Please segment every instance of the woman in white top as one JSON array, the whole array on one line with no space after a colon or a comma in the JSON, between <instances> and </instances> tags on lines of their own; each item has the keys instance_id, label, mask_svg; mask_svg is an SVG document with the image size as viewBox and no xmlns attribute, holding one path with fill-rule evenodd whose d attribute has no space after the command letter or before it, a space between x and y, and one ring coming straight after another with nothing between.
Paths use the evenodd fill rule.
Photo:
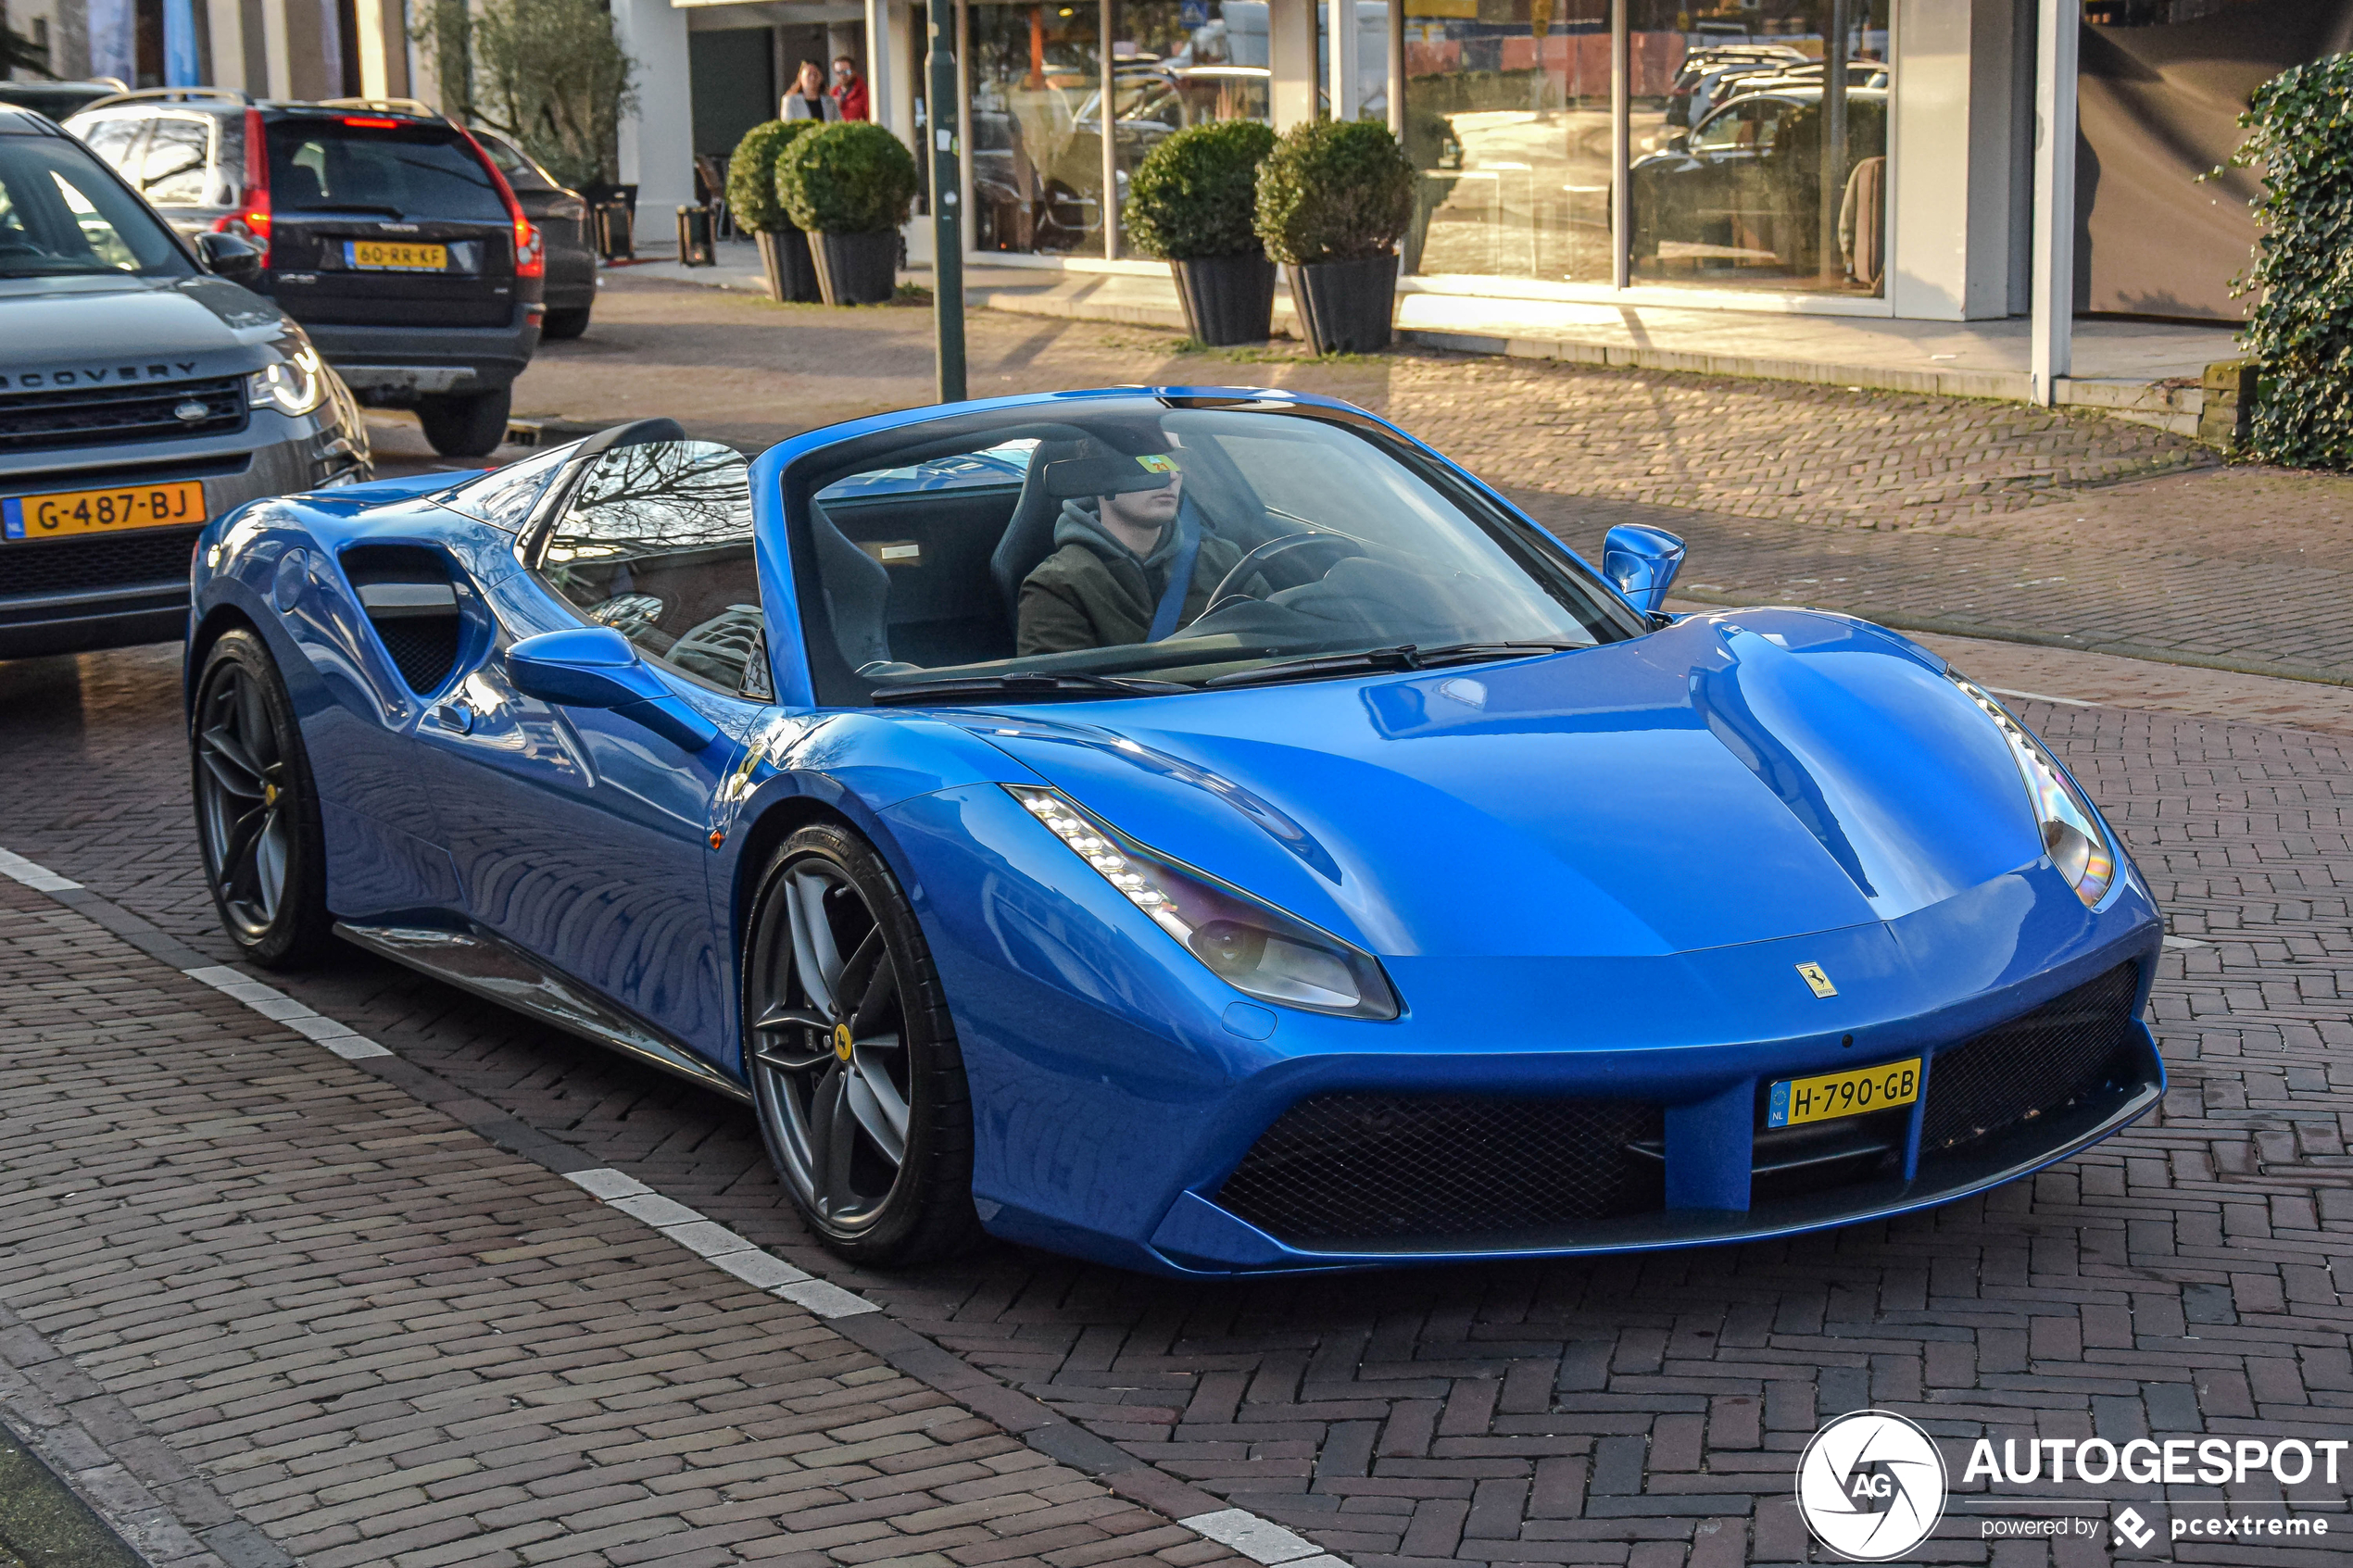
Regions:
<instances>
[{"instance_id":1,"label":"woman in white top","mask_svg":"<svg viewBox=\"0 0 2353 1568\"><path fill-rule=\"evenodd\" d=\"M804 60L800 65L794 85L782 98L780 119L786 120L839 120L839 105L826 92L825 72L816 62Z\"/></svg>"}]
</instances>

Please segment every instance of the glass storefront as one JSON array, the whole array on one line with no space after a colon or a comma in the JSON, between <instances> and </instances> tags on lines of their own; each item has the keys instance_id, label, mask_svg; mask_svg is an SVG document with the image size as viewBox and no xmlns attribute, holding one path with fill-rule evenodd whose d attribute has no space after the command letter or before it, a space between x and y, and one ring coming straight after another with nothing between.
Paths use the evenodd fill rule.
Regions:
<instances>
[{"instance_id":1,"label":"glass storefront","mask_svg":"<svg viewBox=\"0 0 2353 1568\"><path fill-rule=\"evenodd\" d=\"M1135 169L1162 139L1190 125L1227 119L1269 119L1270 95L1267 0L1074 0L1069 4L1013 4L1000 0L972 0L965 6L974 219L978 250L1101 257L1104 254L1104 35L1109 32L1113 177L1121 197ZM1113 7L1107 31L1101 7ZM1121 233L1119 253L1132 254Z\"/></svg>"},{"instance_id":2,"label":"glass storefront","mask_svg":"<svg viewBox=\"0 0 2353 1568\"><path fill-rule=\"evenodd\" d=\"M1406 149L1423 175L1405 260L1411 271L1610 285L1621 275L1629 285L1730 287L1874 296L1883 292L1886 232L1889 0L1771 0L1709 10L1667 0L1405 0ZM1626 7L1625 169L1616 169L1617 111L1613 104L1613 4ZM1621 188L1628 214L1621 239L1612 221Z\"/></svg>"},{"instance_id":3,"label":"glass storefront","mask_svg":"<svg viewBox=\"0 0 2353 1568\"><path fill-rule=\"evenodd\" d=\"M1885 293L1891 0L1315 0L1319 102L1328 104L1330 19L1355 12L1360 116L1388 119L1390 5L1402 6L1404 147L1420 174L1403 263L1409 273L1592 286L1729 288L1869 298ZM1214 119L1271 118L1269 0L967 0L959 8L967 73L973 223L978 250L1086 257L1134 256L1116 218L1129 178L1152 147L1180 129Z\"/></svg>"}]
</instances>

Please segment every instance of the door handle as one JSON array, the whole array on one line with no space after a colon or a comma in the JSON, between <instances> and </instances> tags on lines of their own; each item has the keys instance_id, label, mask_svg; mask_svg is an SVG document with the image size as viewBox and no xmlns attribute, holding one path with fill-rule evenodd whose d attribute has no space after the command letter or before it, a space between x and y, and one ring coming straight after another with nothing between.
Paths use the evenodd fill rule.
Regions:
<instances>
[{"instance_id":1,"label":"door handle","mask_svg":"<svg viewBox=\"0 0 2353 1568\"><path fill-rule=\"evenodd\" d=\"M436 705L431 711L431 717L439 727L462 734L470 734L475 718L472 709L462 702L445 701Z\"/></svg>"}]
</instances>

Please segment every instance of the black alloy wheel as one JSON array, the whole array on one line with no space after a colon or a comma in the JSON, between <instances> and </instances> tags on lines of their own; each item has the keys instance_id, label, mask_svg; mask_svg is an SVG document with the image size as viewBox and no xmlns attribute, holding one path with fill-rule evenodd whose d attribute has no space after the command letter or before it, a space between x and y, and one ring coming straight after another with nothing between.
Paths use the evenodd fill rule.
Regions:
<instances>
[{"instance_id":1,"label":"black alloy wheel","mask_svg":"<svg viewBox=\"0 0 2353 1568\"><path fill-rule=\"evenodd\" d=\"M768 866L755 898L745 962L746 1064L764 1139L785 1185L824 1246L847 1258L868 1263L907 1263L964 1251L980 1235L971 1196L972 1125L968 1089L939 983L911 907L873 847L843 825L818 822L793 834Z\"/></svg>"},{"instance_id":2,"label":"black alloy wheel","mask_svg":"<svg viewBox=\"0 0 2353 1568\"><path fill-rule=\"evenodd\" d=\"M264 644L249 630L224 633L208 652L191 716L193 789L206 873L223 927L250 961L271 969L312 959L326 946L331 922L324 900L323 847L316 796L290 698Z\"/></svg>"}]
</instances>

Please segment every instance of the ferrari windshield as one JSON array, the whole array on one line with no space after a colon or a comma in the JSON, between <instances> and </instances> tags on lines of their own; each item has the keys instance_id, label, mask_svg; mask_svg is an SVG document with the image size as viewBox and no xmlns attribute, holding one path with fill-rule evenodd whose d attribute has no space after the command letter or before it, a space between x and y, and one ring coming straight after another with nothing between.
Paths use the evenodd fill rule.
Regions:
<instances>
[{"instance_id":1,"label":"ferrari windshield","mask_svg":"<svg viewBox=\"0 0 2353 1568\"><path fill-rule=\"evenodd\" d=\"M851 445L854 465L818 474L801 507L802 608L821 701L838 703L1108 696L1267 683L1579 647L1639 634L1647 622L1557 546L1433 459L1367 421L1279 405L1194 407L1183 400L1135 397L1069 408L1024 408L929 422Z\"/></svg>"}]
</instances>

